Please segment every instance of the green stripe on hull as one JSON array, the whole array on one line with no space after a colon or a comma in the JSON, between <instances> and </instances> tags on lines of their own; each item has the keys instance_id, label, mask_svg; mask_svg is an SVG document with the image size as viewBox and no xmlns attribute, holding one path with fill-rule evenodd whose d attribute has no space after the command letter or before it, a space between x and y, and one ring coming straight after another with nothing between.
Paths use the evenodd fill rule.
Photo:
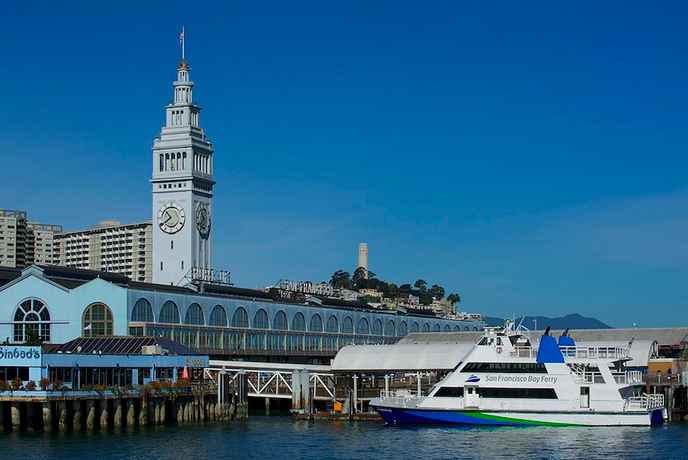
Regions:
<instances>
[{"instance_id":1,"label":"green stripe on hull","mask_svg":"<svg viewBox=\"0 0 688 460\"><path fill-rule=\"evenodd\" d=\"M480 412L462 412L464 415L487 420L499 421L504 422L517 423L529 425L550 426L582 426L582 425L571 423L560 423L556 422L536 421L524 419L506 417L488 414Z\"/></svg>"}]
</instances>

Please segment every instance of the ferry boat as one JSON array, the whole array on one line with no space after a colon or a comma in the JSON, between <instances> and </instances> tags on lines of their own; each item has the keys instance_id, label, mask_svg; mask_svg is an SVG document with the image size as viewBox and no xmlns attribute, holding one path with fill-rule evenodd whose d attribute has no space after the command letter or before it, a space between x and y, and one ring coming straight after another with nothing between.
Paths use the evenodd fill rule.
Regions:
<instances>
[{"instance_id":1,"label":"ferry boat","mask_svg":"<svg viewBox=\"0 0 688 460\"><path fill-rule=\"evenodd\" d=\"M531 343L530 332L508 320L504 327L485 328L484 335L453 370L429 390L425 397L406 390L383 390L378 398L371 399L370 404L388 424L459 424L482 425L580 425L584 426L647 425L664 420L666 413L663 394L643 394L642 372L626 370L631 343L623 347L577 346L565 331L557 340L549 334L549 328L541 338L537 350Z\"/></svg>"}]
</instances>

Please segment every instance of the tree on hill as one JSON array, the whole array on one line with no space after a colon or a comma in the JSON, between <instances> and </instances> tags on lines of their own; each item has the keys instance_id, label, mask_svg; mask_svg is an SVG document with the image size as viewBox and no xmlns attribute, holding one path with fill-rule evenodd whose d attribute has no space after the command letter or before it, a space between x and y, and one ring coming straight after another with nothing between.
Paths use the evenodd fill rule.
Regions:
<instances>
[{"instance_id":1,"label":"tree on hill","mask_svg":"<svg viewBox=\"0 0 688 460\"><path fill-rule=\"evenodd\" d=\"M445 294L445 289L442 287L436 284L435 284L430 288L429 288L427 292L433 299L440 300L444 298Z\"/></svg>"},{"instance_id":2,"label":"tree on hill","mask_svg":"<svg viewBox=\"0 0 688 460\"><path fill-rule=\"evenodd\" d=\"M427 283L426 281L422 279L418 279L414 284L414 287L420 290L423 287L427 285Z\"/></svg>"},{"instance_id":3,"label":"tree on hill","mask_svg":"<svg viewBox=\"0 0 688 460\"><path fill-rule=\"evenodd\" d=\"M461 299L459 294L452 293L447 296L447 300L453 304L456 304L461 302Z\"/></svg>"},{"instance_id":4,"label":"tree on hill","mask_svg":"<svg viewBox=\"0 0 688 460\"><path fill-rule=\"evenodd\" d=\"M351 285L350 273L342 270L337 270L332 276L330 281L330 285L334 287L345 288L349 288Z\"/></svg>"}]
</instances>

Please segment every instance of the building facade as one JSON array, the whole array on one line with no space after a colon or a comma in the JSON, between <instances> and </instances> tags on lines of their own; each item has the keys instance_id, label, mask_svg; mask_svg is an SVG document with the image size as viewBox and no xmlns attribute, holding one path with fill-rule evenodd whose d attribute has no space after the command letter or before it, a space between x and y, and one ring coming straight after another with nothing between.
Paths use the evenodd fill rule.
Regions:
<instances>
[{"instance_id":1,"label":"building facade","mask_svg":"<svg viewBox=\"0 0 688 460\"><path fill-rule=\"evenodd\" d=\"M177 69L177 79L174 83L174 102L166 107L166 122L159 136L155 139L153 149L152 198L153 232L153 283L176 285L184 284L187 274L194 267L206 269L212 268L212 222L213 174L213 150L199 122L200 109L193 100L192 91L194 84L189 78L189 66L183 58Z\"/></svg>"},{"instance_id":2,"label":"building facade","mask_svg":"<svg viewBox=\"0 0 688 460\"><path fill-rule=\"evenodd\" d=\"M289 301L273 298L264 292L218 285L206 285L181 287L137 282L119 274L69 268L32 266L23 270L0 267L0 339L13 344L23 344L34 333L47 343L65 343L77 337L96 337L125 335L163 337L217 358L259 361L326 363L346 344L379 344L394 343L410 332L427 332L481 330L485 323L472 321L454 321L440 318L430 314L414 315L375 309L365 304L326 299L310 301Z\"/></svg>"},{"instance_id":3,"label":"building facade","mask_svg":"<svg viewBox=\"0 0 688 460\"><path fill-rule=\"evenodd\" d=\"M118 220L103 220L98 226L85 230L66 232L54 235L53 264L61 266L120 273L132 279L142 282L152 282L152 242L153 226L151 222L142 222L122 225Z\"/></svg>"},{"instance_id":4,"label":"building facade","mask_svg":"<svg viewBox=\"0 0 688 460\"><path fill-rule=\"evenodd\" d=\"M0 209L0 267L11 267L24 268L33 264L42 265L51 265L55 263L53 243L54 237L62 232L62 227L58 225L50 225L27 221L27 213L23 211Z\"/></svg>"}]
</instances>

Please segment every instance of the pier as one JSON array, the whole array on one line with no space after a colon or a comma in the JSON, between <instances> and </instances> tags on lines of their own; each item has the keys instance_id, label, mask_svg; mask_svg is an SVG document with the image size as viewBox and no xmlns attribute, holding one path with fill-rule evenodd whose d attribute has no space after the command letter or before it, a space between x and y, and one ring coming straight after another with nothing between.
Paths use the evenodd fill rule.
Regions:
<instances>
[{"instance_id":1,"label":"pier","mask_svg":"<svg viewBox=\"0 0 688 460\"><path fill-rule=\"evenodd\" d=\"M91 391L19 391L0 394L0 431L68 431L95 430L111 428L152 426L173 423L187 423L217 420L230 420L236 417L236 403L233 397L223 405L218 403L217 393L194 389L187 392L155 391L146 389L124 392L106 390L101 392Z\"/></svg>"}]
</instances>

